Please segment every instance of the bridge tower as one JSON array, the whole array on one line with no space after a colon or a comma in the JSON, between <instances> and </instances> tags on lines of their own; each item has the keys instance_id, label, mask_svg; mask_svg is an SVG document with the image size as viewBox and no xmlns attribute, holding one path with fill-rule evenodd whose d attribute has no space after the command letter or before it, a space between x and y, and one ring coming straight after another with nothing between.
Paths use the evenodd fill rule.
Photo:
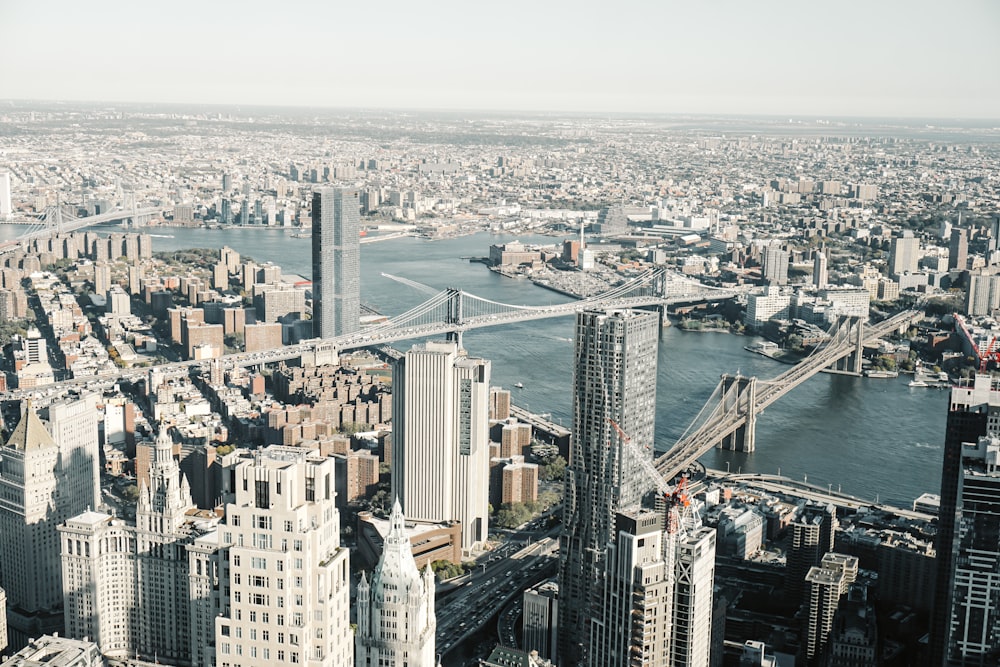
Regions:
<instances>
[{"instance_id":1,"label":"bridge tower","mask_svg":"<svg viewBox=\"0 0 1000 667\"><path fill-rule=\"evenodd\" d=\"M756 402L756 377L723 374L720 384L721 391L720 402L724 411L734 411L745 418L745 422L733 432L722 439L719 444L719 448L750 453L755 450Z\"/></svg>"},{"instance_id":2,"label":"bridge tower","mask_svg":"<svg viewBox=\"0 0 1000 667\"><path fill-rule=\"evenodd\" d=\"M835 362L831 370L843 374L860 376L862 371L863 348L864 334L864 319L856 316L838 316L837 331L845 330L854 348L851 354Z\"/></svg>"},{"instance_id":3,"label":"bridge tower","mask_svg":"<svg viewBox=\"0 0 1000 667\"><path fill-rule=\"evenodd\" d=\"M448 298L446 304L447 308L445 316L445 323L453 326L454 328L446 333L446 340L456 343L459 349L464 349L462 340L463 308L463 292L455 288L447 288L447 292Z\"/></svg>"}]
</instances>

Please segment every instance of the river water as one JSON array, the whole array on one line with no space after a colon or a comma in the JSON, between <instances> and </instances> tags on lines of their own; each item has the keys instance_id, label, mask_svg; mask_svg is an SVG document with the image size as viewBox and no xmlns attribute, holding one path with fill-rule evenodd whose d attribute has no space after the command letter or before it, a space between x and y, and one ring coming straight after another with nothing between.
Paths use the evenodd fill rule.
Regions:
<instances>
[{"instance_id":1,"label":"river water","mask_svg":"<svg viewBox=\"0 0 1000 667\"><path fill-rule=\"evenodd\" d=\"M868 379L818 373L760 414L757 429L757 451L749 454L714 450L701 459L707 466L746 472L780 473L864 497L907 507L918 494L939 491L948 391L907 387L908 378ZM567 298L523 280L507 279L461 257L487 255L489 245L514 238L483 233L459 238L435 241L406 237L362 245L362 301L391 316L423 302L429 295L381 276L384 272L417 281L435 288L459 287L479 296L511 304L535 305L564 302ZM492 360L493 384L509 387L520 381L525 388L512 390L515 403L570 426L572 411L571 401L573 320L568 316L468 332L463 340L470 354ZM684 332L670 327L663 331L658 358L656 449L665 450L680 437L712 393L722 373L740 372L766 380L788 367L742 349L754 339L723 333ZM284 272L310 277L310 239L294 239L282 230L157 228L151 232L172 238L153 238L154 251L227 245L258 261L270 260L281 265ZM0 241L15 237L23 227L0 224ZM523 242L553 243L552 237L519 236Z\"/></svg>"}]
</instances>

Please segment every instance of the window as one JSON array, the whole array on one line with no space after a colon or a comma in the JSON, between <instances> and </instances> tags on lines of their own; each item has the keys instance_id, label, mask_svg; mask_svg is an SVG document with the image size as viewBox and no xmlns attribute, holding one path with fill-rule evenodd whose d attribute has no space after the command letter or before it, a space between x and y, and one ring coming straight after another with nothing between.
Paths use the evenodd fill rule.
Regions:
<instances>
[{"instance_id":1,"label":"window","mask_svg":"<svg viewBox=\"0 0 1000 667\"><path fill-rule=\"evenodd\" d=\"M259 508L270 508L269 493L269 486L267 480L257 480L255 483L255 506Z\"/></svg>"},{"instance_id":2,"label":"window","mask_svg":"<svg viewBox=\"0 0 1000 667\"><path fill-rule=\"evenodd\" d=\"M257 619L257 612L252 610L249 613L249 621L252 623L256 623Z\"/></svg>"},{"instance_id":3,"label":"window","mask_svg":"<svg viewBox=\"0 0 1000 667\"><path fill-rule=\"evenodd\" d=\"M305 483L305 500L308 502L313 502L316 500L315 493L315 477L306 477Z\"/></svg>"},{"instance_id":4,"label":"window","mask_svg":"<svg viewBox=\"0 0 1000 667\"><path fill-rule=\"evenodd\" d=\"M220 627L221 635L226 637L230 636L230 626L228 625L221 625Z\"/></svg>"},{"instance_id":5,"label":"window","mask_svg":"<svg viewBox=\"0 0 1000 667\"><path fill-rule=\"evenodd\" d=\"M251 565L253 569L267 569L267 562L265 558L253 557Z\"/></svg>"},{"instance_id":6,"label":"window","mask_svg":"<svg viewBox=\"0 0 1000 667\"><path fill-rule=\"evenodd\" d=\"M287 532L292 532L293 530L293 524L291 521L287 520L285 521L284 522L284 531Z\"/></svg>"},{"instance_id":7,"label":"window","mask_svg":"<svg viewBox=\"0 0 1000 667\"><path fill-rule=\"evenodd\" d=\"M295 587L300 588L302 587L303 583L302 577L297 575L294 579L294 583Z\"/></svg>"}]
</instances>

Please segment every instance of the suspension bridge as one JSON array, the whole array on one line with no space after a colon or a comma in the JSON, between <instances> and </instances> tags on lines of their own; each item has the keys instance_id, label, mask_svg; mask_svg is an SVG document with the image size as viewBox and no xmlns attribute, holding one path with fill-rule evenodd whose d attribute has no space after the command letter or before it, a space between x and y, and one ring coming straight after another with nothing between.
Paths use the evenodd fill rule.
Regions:
<instances>
[{"instance_id":1,"label":"suspension bridge","mask_svg":"<svg viewBox=\"0 0 1000 667\"><path fill-rule=\"evenodd\" d=\"M75 378L56 384L56 388L122 379L136 381L153 371L169 376L214 363L227 367L254 366L301 358L315 364L333 363L341 352L367 347L378 348L399 341L445 335L459 342L465 331L548 318L567 316L584 309L664 308L671 304L721 301L739 296L741 290L709 287L675 272L663 268L647 271L599 295L559 304L535 306L506 304L452 288L440 291L410 280L384 274L394 280L433 295L419 305L380 324L334 338L312 339L270 350L229 354L215 360L194 360L162 364L150 369L118 369L109 373ZM757 416L771 404L821 370L860 375L862 348L903 327L923 314L918 310L908 310L870 326L858 317L842 317L830 328L828 340L797 365L769 380L724 374L710 399L677 443L654 461L656 469L665 479L673 479L709 450L717 446L748 452L756 448L754 435ZM55 394L53 385L32 389L7 392L7 400Z\"/></svg>"},{"instance_id":2,"label":"suspension bridge","mask_svg":"<svg viewBox=\"0 0 1000 667\"><path fill-rule=\"evenodd\" d=\"M672 304L728 300L740 294L745 290L707 286L676 272L661 268L647 271L599 295L559 304L537 306L508 304L485 298L454 288L439 291L417 282L386 274L389 278L424 292L433 292L432 296L415 307L384 322L338 337L308 340L265 351L237 353L223 356L219 361L228 367L259 365L304 358L318 364L329 363L341 352L368 347L378 347L405 340L445 336L460 343L465 331L555 317L569 316L584 308L664 308ZM137 380L147 376L148 369L118 369L103 374L78 377L35 389L7 392L10 401L34 394L43 394L56 387L68 387L119 379ZM166 375L185 372L194 367L208 366L210 360L190 360L162 364L153 368Z\"/></svg>"},{"instance_id":3,"label":"suspension bridge","mask_svg":"<svg viewBox=\"0 0 1000 667\"><path fill-rule=\"evenodd\" d=\"M830 327L828 342L814 349L810 355L788 370L769 380L724 374L715 390L687 430L670 449L655 459L656 470L666 479L673 479L711 449L718 446L732 450L749 452L755 450L755 429L757 417L764 409L820 371L827 370L859 376L861 369L861 355L863 347L906 326L924 314L918 310L907 310L876 324L868 325L858 317L842 317Z\"/></svg>"},{"instance_id":4,"label":"suspension bridge","mask_svg":"<svg viewBox=\"0 0 1000 667\"><path fill-rule=\"evenodd\" d=\"M125 206L108 212L90 216L78 217L68 213L62 205L49 206L37 217L30 221L31 226L15 239L0 243L0 253L12 251L18 248L23 243L57 234L70 233L86 227L113 222L122 222L125 226L134 228L144 226L150 219L163 213L161 208L136 207L134 196L130 204L127 199Z\"/></svg>"}]
</instances>

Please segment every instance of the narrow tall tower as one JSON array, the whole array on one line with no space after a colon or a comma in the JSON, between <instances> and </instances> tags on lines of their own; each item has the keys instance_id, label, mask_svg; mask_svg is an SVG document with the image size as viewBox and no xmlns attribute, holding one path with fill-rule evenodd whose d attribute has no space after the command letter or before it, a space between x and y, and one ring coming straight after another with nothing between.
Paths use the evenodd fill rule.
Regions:
<instances>
[{"instance_id":1,"label":"narrow tall tower","mask_svg":"<svg viewBox=\"0 0 1000 667\"><path fill-rule=\"evenodd\" d=\"M9 220L12 216L11 187L11 181L9 172L0 172L0 220Z\"/></svg>"},{"instance_id":2,"label":"narrow tall tower","mask_svg":"<svg viewBox=\"0 0 1000 667\"><path fill-rule=\"evenodd\" d=\"M488 537L488 493L489 459L488 435L489 391L491 364L486 360L467 357L455 342L430 342L414 346L395 366L393 382L393 494L400 499L406 515L413 519L438 522L457 520L462 523L462 550L467 553L476 550Z\"/></svg>"},{"instance_id":3,"label":"narrow tall tower","mask_svg":"<svg viewBox=\"0 0 1000 667\"><path fill-rule=\"evenodd\" d=\"M610 420L614 420L641 448L653 444L659 318L654 313L624 310L590 310L577 315L574 378L574 435L565 479L563 532L561 536L559 574L561 616L559 637L561 658L566 664L575 665L585 661L589 644L591 601L596 598L601 566L607 547L615 537L614 524L616 511L639 504L648 487L640 464L627 456Z\"/></svg>"},{"instance_id":4,"label":"narrow tall tower","mask_svg":"<svg viewBox=\"0 0 1000 667\"><path fill-rule=\"evenodd\" d=\"M384 542L382 554L369 582L363 575L358 587L357 619L358 623L355 638L355 664L359 667L384 664L391 665L407 664L411 667L435 667L435 629L434 576L428 564L421 573L417 568L405 530L404 518L398 499L394 504L390 518L391 528Z\"/></svg>"},{"instance_id":5,"label":"narrow tall tower","mask_svg":"<svg viewBox=\"0 0 1000 667\"><path fill-rule=\"evenodd\" d=\"M339 188L324 188L314 192L312 207L312 281L314 337L328 338L356 332L360 326L360 203L358 190Z\"/></svg>"}]
</instances>

